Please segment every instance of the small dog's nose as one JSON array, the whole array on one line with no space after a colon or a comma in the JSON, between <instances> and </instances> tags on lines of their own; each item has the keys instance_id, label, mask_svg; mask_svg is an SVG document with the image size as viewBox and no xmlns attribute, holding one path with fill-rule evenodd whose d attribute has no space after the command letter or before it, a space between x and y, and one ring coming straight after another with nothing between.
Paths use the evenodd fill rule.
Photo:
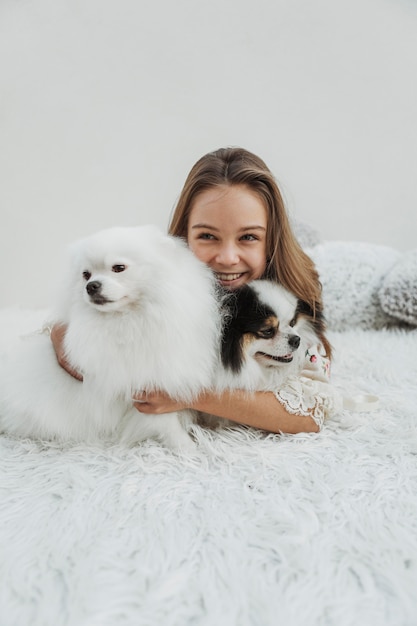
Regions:
<instances>
[{"instance_id":1,"label":"small dog's nose","mask_svg":"<svg viewBox=\"0 0 417 626\"><path fill-rule=\"evenodd\" d=\"M98 293L101 289L102 285L100 281L92 281L88 283L87 283L86 287L87 293L91 296Z\"/></svg>"},{"instance_id":2,"label":"small dog's nose","mask_svg":"<svg viewBox=\"0 0 417 626\"><path fill-rule=\"evenodd\" d=\"M294 334L295 335L290 335L288 341L289 344L294 350L298 348L300 344L300 338L299 336Z\"/></svg>"}]
</instances>

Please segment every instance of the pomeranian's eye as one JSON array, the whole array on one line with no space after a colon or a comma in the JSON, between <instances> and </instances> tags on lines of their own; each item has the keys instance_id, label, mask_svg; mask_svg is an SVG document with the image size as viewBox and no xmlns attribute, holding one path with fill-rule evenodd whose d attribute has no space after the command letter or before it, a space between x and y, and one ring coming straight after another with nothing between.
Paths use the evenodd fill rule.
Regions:
<instances>
[{"instance_id":1,"label":"pomeranian's eye","mask_svg":"<svg viewBox=\"0 0 417 626\"><path fill-rule=\"evenodd\" d=\"M87 282L91 277L91 273L87 271L84 271L83 273L83 277Z\"/></svg>"},{"instance_id":2,"label":"pomeranian's eye","mask_svg":"<svg viewBox=\"0 0 417 626\"><path fill-rule=\"evenodd\" d=\"M116 273L119 273L125 271L126 267L126 266L121 264L117 264L112 266L112 271Z\"/></svg>"}]
</instances>

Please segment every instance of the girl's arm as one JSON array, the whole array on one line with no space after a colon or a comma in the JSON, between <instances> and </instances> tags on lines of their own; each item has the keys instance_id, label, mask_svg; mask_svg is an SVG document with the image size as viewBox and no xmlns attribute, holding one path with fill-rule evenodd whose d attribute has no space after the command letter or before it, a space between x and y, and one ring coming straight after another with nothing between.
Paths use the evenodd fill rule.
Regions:
<instances>
[{"instance_id":1,"label":"girl's arm","mask_svg":"<svg viewBox=\"0 0 417 626\"><path fill-rule=\"evenodd\" d=\"M255 392L251 394L245 391L233 390L217 394L207 392L199 397L191 406L187 406L171 399L168 395L159 392L135 395L135 407L141 412L148 414L159 414L173 412L188 408L210 414L239 423L276 433L284 432L291 434L306 432L319 432L319 427L312 417L288 413L272 392ZM58 363L71 375L82 382L82 376L67 361L64 348L64 339L67 326L60 324L55 324L51 330L51 338L57 357Z\"/></svg>"},{"instance_id":2,"label":"girl's arm","mask_svg":"<svg viewBox=\"0 0 417 626\"><path fill-rule=\"evenodd\" d=\"M159 414L173 412L185 409L192 409L234 421L243 424L276 433L282 432L292 434L312 432L319 432L319 427L312 417L288 413L272 392L255 392L250 394L245 391L233 390L216 394L207 392L202 395L190 406L186 406L169 398L166 394L159 392L135 395L135 407L141 412L148 414Z\"/></svg>"},{"instance_id":3,"label":"girl's arm","mask_svg":"<svg viewBox=\"0 0 417 626\"><path fill-rule=\"evenodd\" d=\"M63 324L54 324L51 329L51 339L57 358L58 362L61 366L69 374L78 380L82 381L83 379L82 375L73 368L66 358L64 347L64 339L67 326Z\"/></svg>"}]
</instances>

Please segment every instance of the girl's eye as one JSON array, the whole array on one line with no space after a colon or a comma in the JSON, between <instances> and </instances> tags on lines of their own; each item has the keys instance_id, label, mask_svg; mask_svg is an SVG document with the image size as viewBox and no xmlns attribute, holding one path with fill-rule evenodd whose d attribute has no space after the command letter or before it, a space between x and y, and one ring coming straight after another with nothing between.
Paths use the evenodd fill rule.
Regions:
<instances>
[{"instance_id":1,"label":"girl's eye","mask_svg":"<svg viewBox=\"0 0 417 626\"><path fill-rule=\"evenodd\" d=\"M88 271L84 271L82 275L83 275L83 277L87 282L91 277L91 273Z\"/></svg>"},{"instance_id":2,"label":"girl's eye","mask_svg":"<svg viewBox=\"0 0 417 626\"><path fill-rule=\"evenodd\" d=\"M121 264L117 264L112 266L112 271L116 273L119 273L125 271L126 267L125 265Z\"/></svg>"},{"instance_id":3,"label":"girl's eye","mask_svg":"<svg viewBox=\"0 0 417 626\"><path fill-rule=\"evenodd\" d=\"M254 235L250 234L246 234L241 237L241 240L246 241L254 241L259 240L257 239L259 238Z\"/></svg>"},{"instance_id":4,"label":"girl's eye","mask_svg":"<svg viewBox=\"0 0 417 626\"><path fill-rule=\"evenodd\" d=\"M200 233L198 236L199 239L208 240L212 240L214 239L214 235L210 233Z\"/></svg>"}]
</instances>

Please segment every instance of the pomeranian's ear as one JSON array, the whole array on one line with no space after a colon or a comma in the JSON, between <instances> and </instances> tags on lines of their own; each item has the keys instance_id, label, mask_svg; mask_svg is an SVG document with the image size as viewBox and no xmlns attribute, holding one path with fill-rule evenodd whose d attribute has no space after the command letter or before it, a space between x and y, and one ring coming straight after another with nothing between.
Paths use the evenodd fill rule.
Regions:
<instances>
[{"instance_id":1,"label":"pomeranian's ear","mask_svg":"<svg viewBox=\"0 0 417 626\"><path fill-rule=\"evenodd\" d=\"M74 267L80 259L82 250L86 249L85 248L85 239L81 239L76 241L71 242L67 247L66 254L66 260L67 268L69 269Z\"/></svg>"},{"instance_id":2,"label":"pomeranian's ear","mask_svg":"<svg viewBox=\"0 0 417 626\"><path fill-rule=\"evenodd\" d=\"M85 248L85 238L69 244L62 256L61 269L59 273L59 278L54 286L53 303L52 313L54 321L65 323L69 321L72 306L77 289L81 282L82 274L87 268L82 268L82 252Z\"/></svg>"},{"instance_id":3,"label":"pomeranian's ear","mask_svg":"<svg viewBox=\"0 0 417 626\"><path fill-rule=\"evenodd\" d=\"M150 237L163 239L161 238L166 238L166 234L157 226L154 224L145 224L147 225L143 225L134 227L137 232L141 234L141 237L143 237L144 231Z\"/></svg>"}]
</instances>

